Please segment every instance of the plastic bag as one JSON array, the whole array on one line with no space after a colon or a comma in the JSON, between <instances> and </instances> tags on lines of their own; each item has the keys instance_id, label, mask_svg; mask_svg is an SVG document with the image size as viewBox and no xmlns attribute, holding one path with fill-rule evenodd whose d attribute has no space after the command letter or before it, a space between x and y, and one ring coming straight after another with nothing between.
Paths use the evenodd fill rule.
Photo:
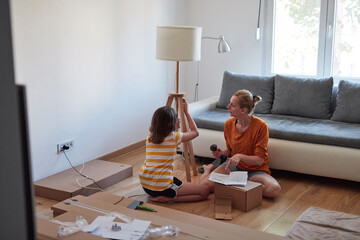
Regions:
<instances>
[{"instance_id":1,"label":"plastic bag","mask_svg":"<svg viewBox=\"0 0 360 240\"><path fill-rule=\"evenodd\" d=\"M165 226L156 228L149 229L139 238L142 240L148 240L155 239L161 237L168 236L177 237L179 234L180 229L174 226L168 225Z\"/></svg>"},{"instance_id":2,"label":"plastic bag","mask_svg":"<svg viewBox=\"0 0 360 240\"><path fill-rule=\"evenodd\" d=\"M125 222L126 223L132 223L134 220L134 218L128 216L118 212L110 212L105 215L108 216L116 217Z\"/></svg>"},{"instance_id":3,"label":"plastic bag","mask_svg":"<svg viewBox=\"0 0 360 240\"><path fill-rule=\"evenodd\" d=\"M56 220L52 220L52 222L56 223L61 225L58 230L58 236L67 236L73 233L77 232L81 230L86 226L89 225L85 218L84 218L81 216L77 216L75 222L63 222Z\"/></svg>"},{"instance_id":4,"label":"plastic bag","mask_svg":"<svg viewBox=\"0 0 360 240\"><path fill-rule=\"evenodd\" d=\"M58 236L67 236L71 234L82 230L84 227L89 225L85 218L81 216L77 216L75 222L62 222L57 220L53 220L51 221L60 225L58 231ZM120 219L126 223L132 223L134 219L131 217L125 215L118 212L111 212L105 215L107 216L116 217Z\"/></svg>"}]
</instances>

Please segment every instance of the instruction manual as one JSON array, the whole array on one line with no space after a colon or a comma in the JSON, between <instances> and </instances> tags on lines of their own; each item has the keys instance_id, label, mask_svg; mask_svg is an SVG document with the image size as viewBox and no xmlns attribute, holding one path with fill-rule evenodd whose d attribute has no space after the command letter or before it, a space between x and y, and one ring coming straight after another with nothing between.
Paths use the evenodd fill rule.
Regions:
<instances>
[{"instance_id":1,"label":"instruction manual","mask_svg":"<svg viewBox=\"0 0 360 240\"><path fill-rule=\"evenodd\" d=\"M246 186L248 173L246 172L248 171L234 171L236 172L231 172L229 175L212 172L210 175L209 180L226 185L231 185Z\"/></svg>"}]
</instances>

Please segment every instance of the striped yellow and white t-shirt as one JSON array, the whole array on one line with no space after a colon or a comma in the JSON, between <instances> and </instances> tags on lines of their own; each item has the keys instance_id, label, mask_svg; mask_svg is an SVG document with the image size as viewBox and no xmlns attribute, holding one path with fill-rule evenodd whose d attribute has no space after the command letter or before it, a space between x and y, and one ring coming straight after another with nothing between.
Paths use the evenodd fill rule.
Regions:
<instances>
[{"instance_id":1,"label":"striped yellow and white t-shirt","mask_svg":"<svg viewBox=\"0 0 360 240\"><path fill-rule=\"evenodd\" d=\"M177 147L181 142L183 133L173 131L166 137L162 143L158 144L153 144L148 140L151 135L151 133L148 134L146 141L146 159L139 173L140 182L142 186L146 188L151 190L158 191L164 190L172 186L173 182L173 177L174 163L176 152Z\"/></svg>"}]
</instances>

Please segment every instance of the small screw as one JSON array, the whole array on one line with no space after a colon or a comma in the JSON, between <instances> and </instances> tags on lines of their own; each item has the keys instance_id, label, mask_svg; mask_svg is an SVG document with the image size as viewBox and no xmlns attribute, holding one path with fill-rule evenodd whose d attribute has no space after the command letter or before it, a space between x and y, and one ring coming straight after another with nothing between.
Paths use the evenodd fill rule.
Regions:
<instances>
[{"instance_id":1,"label":"small screw","mask_svg":"<svg viewBox=\"0 0 360 240\"><path fill-rule=\"evenodd\" d=\"M114 231L120 231L121 230L121 226L116 224L117 223L113 224L111 230Z\"/></svg>"}]
</instances>

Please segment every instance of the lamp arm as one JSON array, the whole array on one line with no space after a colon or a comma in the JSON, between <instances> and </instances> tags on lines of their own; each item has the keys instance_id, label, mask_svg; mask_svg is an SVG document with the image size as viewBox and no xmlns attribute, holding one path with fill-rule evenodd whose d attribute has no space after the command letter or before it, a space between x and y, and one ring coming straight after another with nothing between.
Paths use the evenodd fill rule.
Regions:
<instances>
[{"instance_id":1,"label":"lamp arm","mask_svg":"<svg viewBox=\"0 0 360 240\"><path fill-rule=\"evenodd\" d=\"M217 37L203 37L200 39L209 39L218 40L221 38L219 37L215 38Z\"/></svg>"},{"instance_id":2,"label":"lamp arm","mask_svg":"<svg viewBox=\"0 0 360 240\"><path fill-rule=\"evenodd\" d=\"M231 47L230 46L225 39L223 35L220 35L218 38L214 37L205 37L207 36L200 38L203 39L208 39L215 40L219 40L218 49L218 53L230 52L231 51ZM195 90L194 101L198 101L199 80L199 70L200 66L198 61L197 70L197 72Z\"/></svg>"}]
</instances>

